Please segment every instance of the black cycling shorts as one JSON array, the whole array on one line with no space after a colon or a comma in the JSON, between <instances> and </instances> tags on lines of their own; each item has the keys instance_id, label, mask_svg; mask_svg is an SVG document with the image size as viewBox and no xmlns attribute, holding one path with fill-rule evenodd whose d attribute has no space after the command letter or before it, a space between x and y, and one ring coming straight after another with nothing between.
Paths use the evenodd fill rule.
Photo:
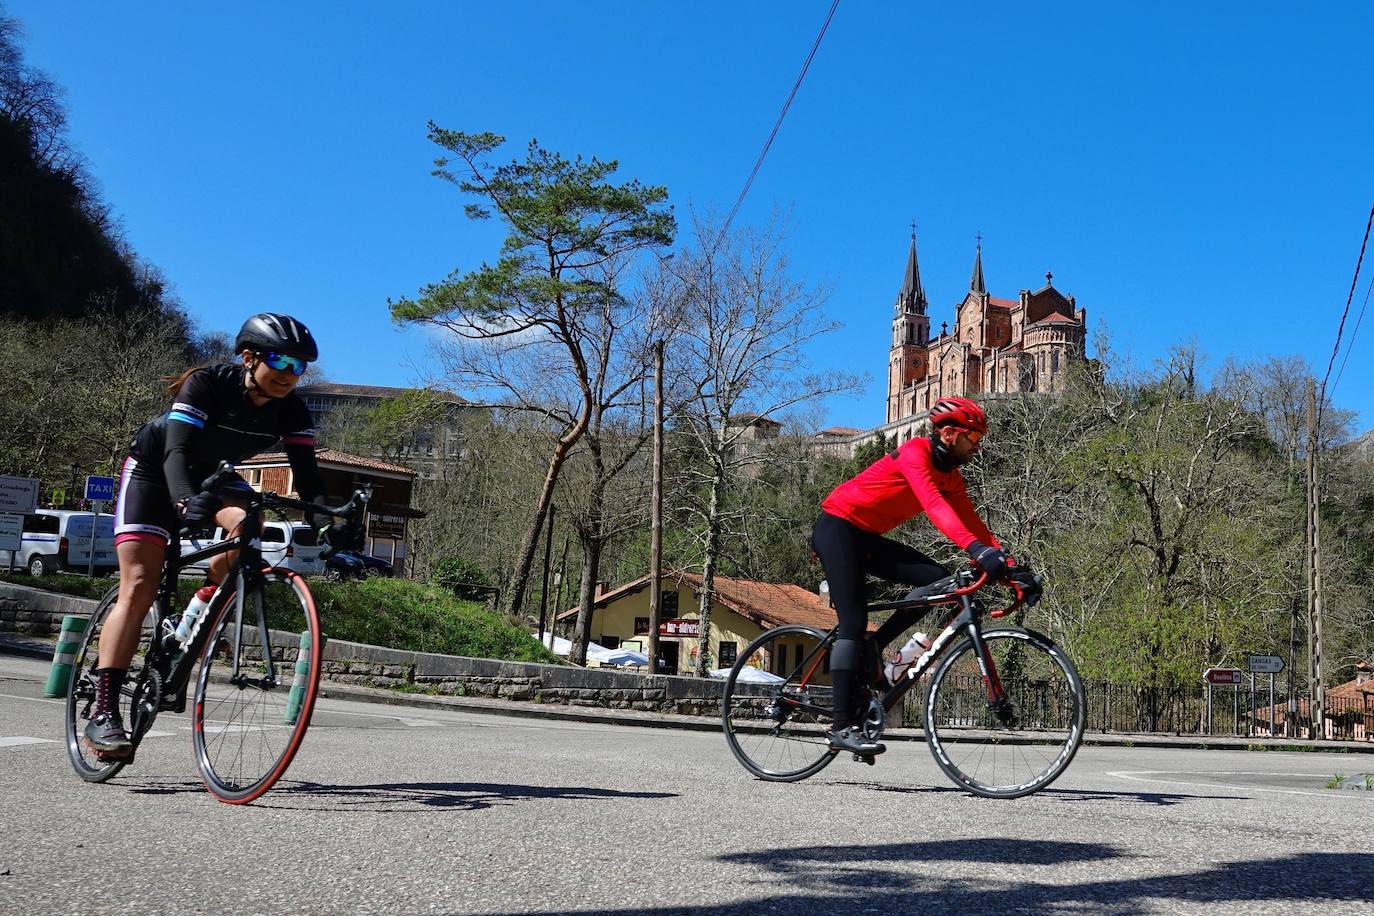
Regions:
<instances>
[{"instance_id":1,"label":"black cycling shorts","mask_svg":"<svg viewBox=\"0 0 1374 916\"><path fill-rule=\"evenodd\" d=\"M126 459L121 474L115 505L115 546L125 541L142 540L167 545L174 534L179 534L182 527L181 519L173 503L161 466L148 464L131 456ZM252 490L248 483L237 474L225 485L226 489Z\"/></svg>"}]
</instances>

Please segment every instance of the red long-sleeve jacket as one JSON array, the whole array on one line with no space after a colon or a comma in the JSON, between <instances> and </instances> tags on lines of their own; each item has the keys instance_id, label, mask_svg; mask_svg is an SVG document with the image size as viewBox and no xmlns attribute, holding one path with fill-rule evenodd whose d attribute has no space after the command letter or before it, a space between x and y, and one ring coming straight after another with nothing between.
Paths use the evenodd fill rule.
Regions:
<instances>
[{"instance_id":1,"label":"red long-sleeve jacket","mask_svg":"<svg viewBox=\"0 0 1374 916\"><path fill-rule=\"evenodd\" d=\"M965 549L975 540L1001 548L1000 544L978 515L968 496L961 472L957 468L942 472L934 466L930 439L914 438L874 463L853 478L835 488L822 503L822 510L873 534L883 534L924 512L935 526L960 548Z\"/></svg>"}]
</instances>

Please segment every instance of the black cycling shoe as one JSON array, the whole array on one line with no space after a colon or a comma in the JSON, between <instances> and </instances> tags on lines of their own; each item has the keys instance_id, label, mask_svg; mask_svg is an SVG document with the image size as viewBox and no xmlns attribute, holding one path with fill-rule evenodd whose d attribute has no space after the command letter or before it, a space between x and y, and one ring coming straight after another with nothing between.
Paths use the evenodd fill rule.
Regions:
<instances>
[{"instance_id":1,"label":"black cycling shoe","mask_svg":"<svg viewBox=\"0 0 1374 916\"><path fill-rule=\"evenodd\" d=\"M84 728L83 735L97 755L103 758L120 759L127 757L132 751L132 743L118 715L107 713L94 716Z\"/></svg>"},{"instance_id":2,"label":"black cycling shoe","mask_svg":"<svg viewBox=\"0 0 1374 916\"><path fill-rule=\"evenodd\" d=\"M847 751L861 757L873 757L886 751L885 745L868 738L854 725L837 731L830 731L826 733L830 749L841 751Z\"/></svg>"}]
</instances>

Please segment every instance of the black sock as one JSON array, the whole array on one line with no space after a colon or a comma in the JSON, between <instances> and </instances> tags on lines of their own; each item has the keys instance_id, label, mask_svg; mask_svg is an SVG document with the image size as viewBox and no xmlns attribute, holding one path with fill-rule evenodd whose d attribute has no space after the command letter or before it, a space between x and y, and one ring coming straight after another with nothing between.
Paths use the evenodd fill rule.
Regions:
<instances>
[{"instance_id":1,"label":"black sock","mask_svg":"<svg viewBox=\"0 0 1374 916\"><path fill-rule=\"evenodd\" d=\"M119 715L118 702L117 698L125 681L127 669L119 668L102 668L92 670L97 680L97 695L92 715L97 716L111 714Z\"/></svg>"}]
</instances>

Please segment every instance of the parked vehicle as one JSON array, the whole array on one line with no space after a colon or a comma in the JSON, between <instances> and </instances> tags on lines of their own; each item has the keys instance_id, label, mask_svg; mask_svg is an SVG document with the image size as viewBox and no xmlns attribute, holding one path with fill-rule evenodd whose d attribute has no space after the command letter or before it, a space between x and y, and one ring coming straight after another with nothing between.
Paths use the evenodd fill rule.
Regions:
<instances>
[{"instance_id":1,"label":"parked vehicle","mask_svg":"<svg viewBox=\"0 0 1374 916\"><path fill-rule=\"evenodd\" d=\"M91 540L93 513L73 510L38 509L33 513L25 515L22 527L21 548L15 559L16 565L23 567L33 576L40 577L62 571L86 572L91 566ZM94 572L105 575L118 567L114 546L113 515L101 514L95 524L95 547Z\"/></svg>"},{"instance_id":2,"label":"parked vehicle","mask_svg":"<svg viewBox=\"0 0 1374 916\"><path fill-rule=\"evenodd\" d=\"M304 522L264 521L262 526L261 553L269 566L287 568L303 575L317 575L325 572L325 563L320 557L321 549L317 531ZM190 531L181 539L181 552L183 556L223 540L226 536L224 529L217 527L211 531ZM183 571L204 572L208 563L203 562L183 567Z\"/></svg>"},{"instance_id":3,"label":"parked vehicle","mask_svg":"<svg viewBox=\"0 0 1374 916\"><path fill-rule=\"evenodd\" d=\"M326 561L325 577L334 579L363 578L378 576L389 577L394 575L393 565L379 558L354 551L339 551L329 557Z\"/></svg>"}]
</instances>

